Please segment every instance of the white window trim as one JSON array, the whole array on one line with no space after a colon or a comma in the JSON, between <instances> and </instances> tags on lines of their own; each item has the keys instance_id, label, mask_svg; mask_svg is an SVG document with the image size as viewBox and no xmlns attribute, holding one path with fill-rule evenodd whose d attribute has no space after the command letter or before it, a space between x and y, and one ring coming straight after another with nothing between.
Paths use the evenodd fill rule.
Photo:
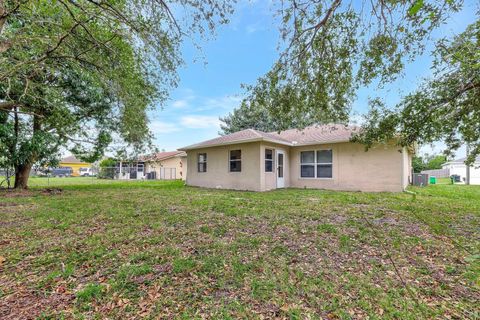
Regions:
<instances>
[{"instance_id":1,"label":"white window trim","mask_svg":"<svg viewBox=\"0 0 480 320\"><path fill-rule=\"evenodd\" d=\"M264 173L271 174L275 173L275 164L274 160L275 156L275 150L272 148L265 148L264 151ZM272 163L272 170L270 171L266 171L266 161L271 161ZM272 152L272 159L267 159L266 156L266 151L269 150Z\"/></svg>"},{"instance_id":2,"label":"white window trim","mask_svg":"<svg viewBox=\"0 0 480 320\"><path fill-rule=\"evenodd\" d=\"M208 169L207 158L207 153L203 152L199 153L197 153L197 173L206 173ZM204 163L206 164L205 169L205 171L200 171L199 169L199 165L200 163ZM200 161L200 155L203 154L205 155L205 159L204 161Z\"/></svg>"},{"instance_id":3,"label":"white window trim","mask_svg":"<svg viewBox=\"0 0 480 320\"><path fill-rule=\"evenodd\" d=\"M228 172L231 173L241 173L243 168L242 167L242 153L243 155L242 149L232 149L228 151ZM237 162L235 161L240 161L240 171L231 171L231 162ZM231 160L231 152L234 151L240 151L240 159Z\"/></svg>"},{"instance_id":4,"label":"white window trim","mask_svg":"<svg viewBox=\"0 0 480 320\"><path fill-rule=\"evenodd\" d=\"M312 150L305 150L299 151L299 158L300 162L299 169L299 179L316 180L333 180L334 178L333 165L333 153L334 155L333 149L316 149ZM317 177L317 165L332 165L332 177ZM328 150L332 152L332 162L324 163L326 162L319 163L315 162L317 161L317 152L320 151L328 151ZM314 177L302 177L301 174L301 169L302 165L313 165L314 167ZM311 152L313 151L314 153L314 163L302 163L301 160L301 153L304 152Z\"/></svg>"}]
</instances>

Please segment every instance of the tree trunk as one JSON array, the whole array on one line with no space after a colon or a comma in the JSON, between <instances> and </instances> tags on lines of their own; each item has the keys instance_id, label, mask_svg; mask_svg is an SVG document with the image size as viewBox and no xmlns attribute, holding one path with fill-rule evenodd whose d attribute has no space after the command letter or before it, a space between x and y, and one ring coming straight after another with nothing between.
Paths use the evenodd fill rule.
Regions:
<instances>
[{"instance_id":1,"label":"tree trunk","mask_svg":"<svg viewBox=\"0 0 480 320\"><path fill-rule=\"evenodd\" d=\"M23 163L15 166L15 180L14 189L28 189L28 181L31 169L37 158L35 153L32 153L29 158ZM37 115L33 115L33 136L41 130L41 126L40 119ZM18 116L16 111L15 113L15 131L17 142L18 140Z\"/></svg>"},{"instance_id":2,"label":"tree trunk","mask_svg":"<svg viewBox=\"0 0 480 320\"><path fill-rule=\"evenodd\" d=\"M32 166L31 162L17 167L15 171L15 179L14 188L17 189L27 189L28 187L27 183L28 183L29 176Z\"/></svg>"}]
</instances>

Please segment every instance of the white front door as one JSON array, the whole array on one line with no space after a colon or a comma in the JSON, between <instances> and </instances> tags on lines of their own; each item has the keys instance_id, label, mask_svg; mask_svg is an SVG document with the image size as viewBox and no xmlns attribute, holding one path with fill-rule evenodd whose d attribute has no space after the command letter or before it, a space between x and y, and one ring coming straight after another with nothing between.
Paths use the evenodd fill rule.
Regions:
<instances>
[{"instance_id":1,"label":"white front door","mask_svg":"<svg viewBox=\"0 0 480 320\"><path fill-rule=\"evenodd\" d=\"M276 177L277 183L277 188L284 188L284 170L285 156L283 151L278 151L277 149L276 160L277 168L276 173L277 179Z\"/></svg>"}]
</instances>

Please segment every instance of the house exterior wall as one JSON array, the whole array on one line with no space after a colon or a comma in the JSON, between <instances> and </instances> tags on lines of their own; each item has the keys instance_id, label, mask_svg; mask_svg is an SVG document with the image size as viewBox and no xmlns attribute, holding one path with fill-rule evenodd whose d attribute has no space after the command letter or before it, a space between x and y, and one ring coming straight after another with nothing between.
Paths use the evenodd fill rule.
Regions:
<instances>
[{"instance_id":1,"label":"house exterior wall","mask_svg":"<svg viewBox=\"0 0 480 320\"><path fill-rule=\"evenodd\" d=\"M289 187L289 175L290 171L289 158L289 147L277 144L271 143L262 143L260 153L261 160L260 161L261 169L260 173L261 183L261 190L263 191L272 190L277 188L277 151L281 150L284 151L284 173L285 187ZM267 149L273 150L273 172L265 172L265 150Z\"/></svg>"},{"instance_id":2,"label":"house exterior wall","mask_svg":"<svg viewBox=\"0 0 480 320\"><path fill-rule=\"evenodd\" d=\"M187 157L185 156L183 156L180 158L181 162L181 179L185 181L186 181L187 173L187 165L188 167Z\"/></svg>"},{"instance_id":3,"label":"house exterior wall","mask_svg":"<svg viewBox=\"0 0 480 320\"><path fill-rule=\"evenodd\" d=\"M260 160L260 152L261 146L260 142L247 143L189 150L187 153L187 184L193 186L228 189L243 190L262 191L261 187ZM241 149L241 155L242 165L241 172L229 172L229 151ZM199 153L207 153L207 172L198 172L197 159Z\"/></svg>"},{"instance_id":4,"label":"house exterior wall","mask_svg":"<svg viewBox=\"0 0 480 320\"><path fill-rule=\"evenodd\" d=\"M406 147L403 147L402 151L403 171L403 187L404 189L410 184L412 171L411 169L412 167L412 155Z\"/></svg>"},{"instance_id":5,"label":"house exterior wall","mask_svg":"<svg viewBox=\"0 0 480 320\"><path fill-rule=\"evenodd\" d=\"M339 190L366 191L389 191L396 192L404 190L404 154L401 149L393 146L379 146L372 148L366 152L363 145L348 142L348 143L329 144L295 147L291 147L290 158L290 186L300 188L317 188ZM300 177L300 151L321 150L322 149L332 149L332 178L304 178Z\"/></svg>"},{"instance_id":6,"label":"house exterior wall","mask_svg":"<svg viewBox=\"0 0 480 320\"><path fill-rule=\"evenodd\" d=\"M145 172L150 172L155 171L158 179L160 179L161 168L165 168L167 169L171 168L175 168L175 173L173 177L170 177L170 172L165 173L167 179L184 179L184 174L185 176L186 171L182 162L182 157L173 157L164 160L148 162L145 164L146 168L145 167Z\"/></svg>"},{"instance_id":7,"label":"house exterior wall","mask_svg":"<svg viewBox=\"0 0 480 320\"><path fill-rule=\"evenodd\" d=\"M361 191L381 191L398 192L404 190L408 183L411 170L411 155L406 149L392 145L382 145L374 147L366 151L363 145L349 142L343 143L291 147L265 142L246 143L189 150L187 158L187 184L193 186L242 190L265 191L275 189L277 185L277 159L276 154L278 150L283 150L285 154L284 174L285 182L285 187ZM324 149L332 149L332 178L300 178L300 151L321 150ZM242 172L229 172L229 150L242 150ZM265 148L274 150L274 172L265 172ZM197 165L197 158L199 153L207 153L207 172L198 172Z\"/></svg>"}]
</instances>

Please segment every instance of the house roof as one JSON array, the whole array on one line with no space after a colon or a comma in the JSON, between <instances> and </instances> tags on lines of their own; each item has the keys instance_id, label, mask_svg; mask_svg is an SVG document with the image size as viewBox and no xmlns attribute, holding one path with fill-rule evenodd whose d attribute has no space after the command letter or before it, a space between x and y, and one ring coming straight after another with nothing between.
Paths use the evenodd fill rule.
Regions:
<instances>
[{"instance_id":1,"label":"house roof","mask_svg":"<svg viewBox=\"0 0 480 320\"><path fill-rule=\"evenodd\" d=\"M292 142L293 145L306 145L324 143L331 143L348 142L354 133L359 132L359 126L352 126L336 124L327 124L325 125L316 125L307 127L303 130L293 129L282 131L276 134L281 138Z\"/></svg>"},{"instance_id":2,"label":"house roof","mask_svg":"<svg viewBox=\"0 0 480 320\"><path fill-rule=\"evenodd\" d=\"M281 144L289 146L297 146L313 144L348 142L353 133L358 131L360 127L334 124L328 124L326 125L314 125L301 130L297 129L292 129L279 132L264 132L253 129L248 129L236 132L228 135L222 136L185 147L178 150L187 150L233 144L259 141L263 141Z\"/></svg>"},{"instance_id":3,"label":"house roof","mask_svg":"<svg viewBox=\"0 0 480 320\"><path fill-rule=\"evenodd\" d=\"M446 165L444 164L454 163L459 163L464 164L467 158L465 157L462 158L456 159L455 160L447 161L447 162L443 164ZM476 163L480 162L480 156L477 156L475 160L475 164Z\"/></svg>"},{"instance_id":4,"label":"house roof","mask_svg":"<svg viewBox=\"0 0 480 320\"><path fill-rule=\"evenodd\" d=\"M176 156L183 157L181 156L186 156L186 153L183 151L169 151L167 152L159 152L152 155L151 155L140 157L141 160L145 160L148 161L148 160L152 161L153 160L158 161L165 160Z\"/></svg>"},{"instance_id":5,"label":"house roof","mask_svg":"<svg viewBox=\"0 0 480 320\"><path fill-rule=\"evenodd\" d=\"M61 159L60 163L87 163L85 162L80 160L75 157L76 156L71 155L66 157L62 159Z\"/></svg>"}]
</instances>

